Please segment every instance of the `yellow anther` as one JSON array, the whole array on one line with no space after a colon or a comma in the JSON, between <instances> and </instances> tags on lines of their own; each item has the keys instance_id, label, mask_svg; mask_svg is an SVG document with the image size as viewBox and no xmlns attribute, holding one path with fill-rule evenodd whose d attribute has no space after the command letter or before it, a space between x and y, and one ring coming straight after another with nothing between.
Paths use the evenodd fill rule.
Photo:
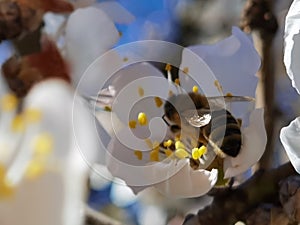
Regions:
<instances>
[{"instance_id":1,"label":"yellow anther","mask_svg":"<svg viewBox=\"0 0 300 225\"><path fill-rule=\"evenodd\" d=\"M205 154L207 153L207 149L203 144L199 149L198 151L200 155L200 157Z\"/></svg>"},{"instance_id":2,"label":"yellow anther","mask_svg":"<svg viewBox=\"0 0 300 225\"><path fill-rule=\"evenodd\" d=\"M16 115L13 119L11 125L11 130L14 132L20 132L24 131L25 125L23 116L19 114L20 115Z\"/></svg>"},{"instance_id":3,"label":"yellow anther","mask_svg":"<svg viewBox=\"0 0 300 225\"><path fill-rule=\"evenodd\" d=\"M42 117L42 113L41 110L32 108L27 108L24 112L24 118L27 124L29 124L36 123L40 121Z\"/></svg>"},{"instance_id":4,"label":"yellow anther","mask_svg":"<svg viewBox=\"0 0 300 225\"><path fill-rule=\"evenodd\" d=\"M133 120L131 120L131 122L130 120L128 124L129 128L133 129L137 127L136 126L137 122Z\"/></svg>"},{"instance_id":5,"label":"yellow anther","mask_svg":"<svg viewBox=\"0 0 300 225\"><path fill-rule=\"evenodd\" d=\"M160 143L156 141L154 141L152 147L153 150L159 151L160 147Z\"/></svg>"},{"instance_id":6,"label":"yellow anther","mask_svg":"<svg viewBox=\"0 0 300 225\"><path fill-rule=\"evenodd\" d=\"M159 161L159 151L155 150L152 150L150 153L150 161Z\"/></svg>"},{"instance_id":7,"label":"yellow anther","mask_svg":"<svg viewBox=\"0 0 300 225\"><path fill-rule=\"evenodd\" d=\"M214 83L215 87L217 88L219 92L222 92L223 90L221 85L218 80L215 80Z\"/></svg>"},{"instance_id":8,"label":"yellow anther","mask_svg":"<svg viewBox=\"0 0 300 225\"><path fill-rule=\"evenodd\" d=\"M12 195L14 191L13 187L10 184L9 186L9 181L8 183L5 177L6 171L6 170L4 166L2 165L0 165L0 200L4 198L8 198L8 197L12 196Z\"/></svg>"},{"instance_id":9,"label":"yellow anther","mask_svg":"<svg viewBox=\"0 0 300 225\"><path fill-rule=\"evenodd\" d=\"M189 70L189 68L188 67L184 67L183 69L183 73L188 74Z\"/></svg>"},{"instance_id":10,"label":"yellow anther","mask_svg":"<svg viewBox=\"0 0 300 225\"><path fill-rule=\"evenodd\" d=\"M138 121L141 126L147 125L148 122L146 114L143 112L142 112L138 114Z\"/></svg>"},{"instance_id":11,"label":"yellow anther","mask_svg":"<svg viewBox=\"0 0 300 225\"><path fill-rule=\"evenodd\" d=\"M182 135L178 134L176 135L175 136L175 141L180 141L181 140L181 136Z\"/></svg>"},{"instance_id":12,"label":"yellow anther","mask_svg":"<svg viewBox=\"0 0 300 225\"><path fill-rule=\"evenodd\" d=\"M124 57L123 60L123 62L127 62L128 61L128 57Z\"/></svg>"},{"instance_id":13,"label":"yellow anther","mask_svg":"<svg viewBox=\"0 0 300 225\"><path fill-rule=\"evenodd\" d=\"M104 111L111 112L112 110L110 106L105 106L104 109Z\"/></svg>"},{"instance_id":14,"label":"yellow anther","mask_svg":"<svg viewBox=\"0 0 300 225\"><path fill-rule=\"evenodd\" d=\"M180 159L183 159L189 157L189 153L184 149L180 148L175 151L175 156Z\"/></svg>"},{"instance_id":15,"label":"yellow anther","mask_svg":"<svg viewBox=\"0 0 300 225\"><path fill-rule=\"evenodd\" d=\"M180 81L177 77L175 80L175 84L178 85L180 85Z\"/></svg>"},{"instance_id":16,"label":"yellow anther","mask_svg":"<svg viewBox=\"0 0 300 225\"><path fill-rule=\"evenodd\" d=\"M18 104L18 100L16 96L12 94L7 94L3 96L0 100L1 109L4 111L11 111L16 109Z\"/></svg>"},{"instance_id":17,"label":"yellow anther","mask_svg":"<svg viewBox=\"0 0 300 225\"><path fill-rule=\"evenodd\" d=\"M176 141L175 144L175 149L185 149L185 145L180 141Z\"/></svg>"},{"instance_id":18,"label":"yellow anther","mask_svg":"<svg viewBox=\"0 0 300 225\"><path fill-rule=\"evenodd\" d=\"M144 89L141 87L138 88L138 93L140 97L143 97L144 95Z\"/></svg>"},{"instance_id":19,"label":"yellow anther","mask_svg":"<svg viewBox=\"0 0 300 225\"><path fill-rule=\"evenodd\" d=\"M171 71L172 67L169 63L167 65L166 63L165 70L167 71Z\"/></svg>"},{"instance_id":20,"label":"yellow anther","mask_svg":"<svg viewBox=\"0 0 300 225\"><path fill-rule=\"evenodd\" d=\"M30 179L34 179L37 178L42 175L45 171L45 167L44 163L41 162L36 160L33 160L28 166L26 172L25 171L25 176Z\"/></svg>"},{"instance_id":21,"label":"yellow anther","mask_svg":"<svg viewBox=\"0 0 300 225\"><path fill-rule=\"evenodd\" d=\"M169 149L165 149L164 152L168 158L169 157L173 154L173 151Z\"/></svg>"},{"instance_id":22,"label":"yellow anther","mask_svg":"<svg viewBox=\"0 0 300 225\"><path fill-rule=\"evenodd\" d=\"M193 148L192 151L192 158L195 159L195 160L200 158L201 157L199 153L199 149L197 148Z\"/></svg>"},{"instance_id":23,"label":"yellow anther","mask_svg":"<svg viewBox=\"0 0 300 225\"><path fill-rule=\"evenodd\" d=\"M35 154L40 155L48 155L53 149L53 141L52 137L48 134L46 133L42 133L44 134L39 134L34 143L34 145L33 149Z\"/></svg>"},{"instance_id":24,"label":"yellow anther","mask_svg":"<svg viewBox=\"0 0 300 225\"><path fill-rule=\"evenodd\" d=\"M163 141L163 146L166 148L170 147L173 143L173 141L169 139L170 140L168 140L164 142Z\"/></svg>"},{"instance_id":25,"label":"yellow anther","mask_svg":"<svg viewBox=\"0 0 300 225\"><path fill-rule=\"evenodd\" d=\"M149 148L150 149L154 148L153 147L152 142L151 140L147 138L147 139L144 140L147 145Z\"/></svg>"},{"instance_id":26,"label":"yellow anther","mask_svg":"<svg viewBox=\"0 0 300 225\"><path fill-rule=\"evenodd\" d=\"M192 90L194 93L198 93L199 89L198 86L193 86Z\"/></svg>"},{"instance_id":27,"label":"yellow anther","mask_svg":"<svg viewBox=\"0 0 300 225\"><path fill-rule=\"evenodd\" d=\"M157 97L154 98L155 103L158 108L162 106L163 104L163 100L162 102L161 98Z\"/></svg>"},{"instance_id":28,"label":"yellow anther","mask_svg":"<svg viewBox=\"0 0 300 225\"><path fill-rule=\"evenodd\" d=\"M229 97L233 97L233 94L229 92L225 94L227 95L225 96Z\"/></svg>"},{"instance_id":29,"label":"yellow anther","mask_svg":"<svg viewBox=\"0 0 300 225\"><path fill-rule=\"evenodd\" d=\"M143 155L142 151L138 150L135 150L134 153L138 160L142 160L143 156Z\"/></svg>"}]
</instances>

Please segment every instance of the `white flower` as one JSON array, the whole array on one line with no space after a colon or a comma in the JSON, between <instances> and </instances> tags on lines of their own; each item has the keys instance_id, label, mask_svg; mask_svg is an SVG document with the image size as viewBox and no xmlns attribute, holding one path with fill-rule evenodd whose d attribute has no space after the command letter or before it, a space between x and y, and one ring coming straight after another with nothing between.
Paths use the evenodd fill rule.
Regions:
<instances>
[{"instance_id":1,"label":"white flower","mask_svg":"<svg viewBox=\"0 0 300 225\"><path fill-rule=\"evenodd\" d=\"M285 28L285 38L284 61L286 68L287 73L292 81L292 85L297 91L300 95L300 75L299 71L300 67L298 60L300 56L300 50L299 46L300 42L300 1L294 0L292 4L286 17ZM300 139L299 124L299 117L293 121L286 127L282 128L280 135L281 141L292 164L297 172L300 173L299 154Z\"/></svg>"},{"instance_id":2,"label":"white flower","mask_svg":"<svg viewBox=\"0 0 300 225\"><path fill-rule=\"evenodd\" d=\"M97 137L93 131L94 127L93 119L80 98L74 98L74 91L66 82L59 80L49 80L41 82L33 87L25 98L21 112L17 113L17 98L6 89L1 79L0 96L1 107L0 116L0 131L1 135L0 144L0 224L19 224L30 225L51 224L80 225L83 221L84 200L86 189L86 180L89 170L89 163L93 163L97 155L98 148Z\"/></svg>"},{"instance_id":3,"label":"white flower","mask_svg":"<svg viewBox=\"0 0 300 225\"><path fill-rule=\"evenodd\" d=\"M183 91L191 92L194 86L198 85L206 96L218 96L228 92L237 96L255 96L255 90L257 82L255 75L260 65L260 60L250 39L237 28L233 28L233 35L226 39L212 46L196 46L183 50L182 61L179 69L184 72L179 72L180 86L171 83L156 69L147 63L139 63L126 67L115 75L111 83L114 88L115 97L112 106L112 128L104 121L106 129L113 136L108 148L107 165L112 175L122 179L137 192L149 186L153 186L163 193L177 197L193 197L205 194L214 186L217 181L218 173L216 169L205 170L212 160L212 153L207 153L204 165L198 169L192 169L186 156L191 157L191 152L181 151L168 152L162 153L164 149L160 148L158 144L175 134L168 132L168 128L162 119L164 113L163 104L171 92L178 94ZM243 120L242 133L242 145L240 153L236 158L227 156L224 160L224 168L225 178L232 177L244 172L259 160L264 151L266 143L266 134L264 126L262 109L253 109L254 104L250 103L242 110L238 107L233 107L234 115ZM192 129L186 138L198 137L198 133ZM103 122L103 111L98 116L99 121ZM244 111L249 112L246 116Z\"/></svg>"}]
</instances>

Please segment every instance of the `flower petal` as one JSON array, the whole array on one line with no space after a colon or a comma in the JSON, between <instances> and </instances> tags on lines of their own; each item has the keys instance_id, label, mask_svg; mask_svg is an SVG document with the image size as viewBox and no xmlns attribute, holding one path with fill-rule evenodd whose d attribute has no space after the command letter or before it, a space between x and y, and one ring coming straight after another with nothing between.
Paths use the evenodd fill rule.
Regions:
<instances>
[{"instance_id":1,"label":"flower petal","mask_svg":"<svg viewBox=\"0 0 300 225\"><path fill-rule=\"evenodd\" d=\"M186 48L183 52L182 63L180 68L183 70L187 68L192 77L204 91L207 96L220 95L220 93L215 91L211 92L216 88L214 81L218 80L222 87L223 94L232 93L233 95L248 96L254 97L257 83L257 77L254 76L260 66L260 58L248 36L237 28L233 27L231 36L211 46L205 46L201 45L188 47L189 49L203 59L211 71L210 73L205 69L202 73L202 70L194 70L195 65L192 65L188 57L191 55ZM184 77L188 77L182 72L180 78L184 88L191 90L193 84L187 82L187 86L183 83Z\"/></svg>"},{"instance_id":2,"label":"flower petal","mask_svg":"<svg viewBox=\"0 0 300 225\"><path fill-rule=\"evenodd\" d=\"M162 193L168 196L180 198L186 198L197 197L201 196L205 194L216 184L218 171L214 168L212 171L202 170L194 170L190 167L188 161L185 166L177 173L165 181L155 185L156 188Z\"/></svg>"},{"instance_id":3,"label":"flower petal","mask_svg":"<svg viewBox=\"0 0 300 225\"><path fill-rule=\"evenodd\" d=\"M294 0L290 7L289 11L286 17L285 26L285 36L284 40L285 44L284 55L284 61L287 73L290 78L292 82L292 85L297 91L300 95L300 73L299 75L300 68L300 64L297 59L299 59L300 55L300 22L299 24L300 18L300 1L298 0Z\"/></svg>"},{"instance_id":4,"label":"flower petal","mask_svg":"<svg viewBox=\"0 0 300 225\"><path fill-rule=\"evenodd\" d=\"M113 46L117 42L119 38L119 34L110 18L101 10L93 7L86 7L88 8L79 9L70 15L69 19L66 26L67 57L70 61L71 65L73 69L73 83L78 84L85 71L88 67L96 58L100 56ZM85 92L93 92L89 90L89 86L95 85L95 82L98 87L101 83L97 83L97 77L93 77L94 79L90 81L85 88ZM106 61L106 67L112 63L110 61ZM97 76L101 76L101 70L97 72ZM92 94L96 95L97 92Z\"/></svg>"},{"instance_id":5,"label":"flower petal","mask_svg":"<svg viewBox=\"0 0 300 225\"><path fill-rule=\"evenodd\" d=\"M300 143L300 117L299 117L294 120L286 127L282 128L280 134L280 139L292 164L295 169L299 174L300 172L300 153L299 149Z\"/></svg>"},{"instance_id":6,"label":"flower petal","mask_svg":"<svg viewBox=\"0 0 300 225\"><path fill-rule=\"evenodd\" d=\"M233 177L240 174L244 172L248 169L258 161L262 155L265 149L267 138L264 123L264 113L263 109L255 109L250 115L249 126L241 129L242 133L242 146L240 152L237 157L233 158L234 157L226 157L224 161L224 169L225 173L224 178Z\"/></svg>"}]
</instances>

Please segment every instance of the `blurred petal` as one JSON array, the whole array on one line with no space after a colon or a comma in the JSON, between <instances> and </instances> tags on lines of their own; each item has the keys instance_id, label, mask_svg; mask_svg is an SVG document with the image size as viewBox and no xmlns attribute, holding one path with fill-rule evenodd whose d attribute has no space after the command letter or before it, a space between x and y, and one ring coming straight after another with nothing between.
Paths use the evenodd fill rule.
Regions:
<instances>
[{"instance_id":1,"label":"blurred petal","mask_svg":"<svg viewBox=\"0 0 300 225\"><path fill-rule=\"evenodd\" d=\"M63 224L70 225L81 224L83 217L82 211L84 207L84 200L85 194L87 173L92 159L95 160L95 153L98 149L95 143L96 136L91 133L93 130L93 123L90 122L89 114L82 105L77 106L73 109L73 104L79 104L77 99L73 102L74 94L73 89L66 83L60 80L48 80L35 85L25 99L24 106L24 112L30 112L33 114L28 114L31 122L26 127L19 151L12 163L9 167L7 173L7 179L15 186L16 192L12 199L7 200L9 208L6 211L0 210L0 218L8 224L26 224L30 225L47 224ZM11 216L15 208L28 206L28 194L36 206L26 208L26 222L20 217ZM49 201L49 208L40 205L46 201ZM37 148L37 139L42 136L43 138ZM33 171L28 172L31 165L39 167L33 167ZM4 203L0 208L7 206ZM38 217L36 214L37 210L39 213ZM74 117L73 110L76 112Z\"/></svg>"},{"instance_id":2,"label":"blurred petal","mask_svg":"<svg viewBox=\"0 0 300 225\"><path fill-rule=\"evenodd\" d=\"M284 61L286 68L287 73L290 78L292 82L292 85L297 91L300 95L300 64L298 60L300 56L300 33L299 35L300 27L300 1L298 0L294 0L292 4L286 17L285 26L285 36L284 40L285 44L284 55Z\"/></svg>"},{"instance_id":3,"label":"blurred petal","mask_svg":"<svg viewBox=\"0 0 300 225\"><path fill-rule=\"evenodd\" d=\"M295 169L299 174L300 172L300 152L299 148L300 144L300 116L293 121L288 126L281 129L280 136L281 141L292 164Z\"/></svg>"},{"instance_id":4,"label":"blurred petal","mask_svg":"<svg viewBox=\"0 0 300 225\"><path fill-rule=\"evenodd\" d=\"M111 1L107 2L102 2L96 5L98 7L106 13L111 19L113 21L116 23L123 24L129 24L133 22L135 18L134 15L133 15L118 3L115 1Z\"/></svg>"},{"instance_id":5,"label":"blurred petal","mask_svg":"<svg viewBox=\"0 0 300 225\"><path fill-rule=\"evenodd\" d=\"M208 66L212 73L209 73L206 68L203 73L202 70L194 70L195 65L191 65L188 58L185 58L187 50L184 50L182 60L181 69L188 68L189 73L194 74L198 74L195 80L200 87L204 89L204 93L208 96L214 95L209 89L216 89L214 81L217 79L222 86L223 94L230 93L234 95L247 96L255 97L255 91L257 84L257 78L255 75L260 66L260 58L254 47L252 42L247 35L235 27L233 27L231 36L211 46L192 46L188 48L203 59ZM180 78L184 88L191 90L193 84L183 84L185 77L188 77L182 72Z\"/></svg>"},{"instance_id":6,"label":"blurred petal","mask_svg":"<svg viewBox=\"0 0 300 225\"><path fill-rule=\"evenodd\" d=\"M186 198L197 197L205 194L216 184L218 171L214 168L212 171L202 170L193 170L190 166L188 162L186 162L186 165L177 173L165 181L155 185L156 188L162 193L168 196L176 197L181 198Z\"/></svg>"},{"instance_id":7,"label":"blurred petal","mask_svg":"<svg viewBox=\"0 0 300 225\"><path fill-rule=\"evenodd\" d=\"M76 85L78 84L85 71L96 58L99 57L114 45L118 40L119 34L110 18L102 11L99 9L91 7L79 9L70 15L66 28L67 57L70 61L71 65L73 69L72 74L73 83ZM97 77L93 77L93 79L90 79L90 85L95 85L94 81L97 85L101 85L101 83L97 82ZM110 61L106 61L106 65L108 68L111 63ZM87 84L85 91L90 92ZM97 76L101 76L101 70L99 70Z\"/></svg>"},{"instance_id":8,"label":"blurred petal","mask_svg":"<svg viewBox=\"0 0 300 225\"><path fill-rule=\"evenodd\" d=\"M225 174L224 178L233 177L244 172L257 162L260 158L264 152L267 140L267 138L264 123L264 113L263 109L255 109L250 115L249 126L241 129L242 133L242 146L240 152L237 157L233 158L234 157L226 157L224 161L224 168Z\"/></svg>"}]
</instances>

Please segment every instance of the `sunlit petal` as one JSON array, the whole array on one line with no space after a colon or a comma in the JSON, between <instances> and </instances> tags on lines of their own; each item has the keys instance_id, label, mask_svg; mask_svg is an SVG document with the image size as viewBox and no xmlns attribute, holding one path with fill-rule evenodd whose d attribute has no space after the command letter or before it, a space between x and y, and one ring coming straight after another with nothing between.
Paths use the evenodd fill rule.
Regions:
<instances>
[{"instance_id":1,"label":"sunlit petal","mask_svg":"<svg viewBox=\"0 0 300 225\"><path fill-rule=\"evenodd\" d=\"M285 26L285 36L284 40L285 44L284 55L284 61L286 68L287 73L290 78L292 82L292 85L297 91L300 95L300 71L300 64L297 59L299 59L300 55L300 1L298 0L294 0L292 4L286 17Z\"/></svg>"},{"instance_id":2,"label":"sunlit petal","mask_svg":"<svg viewBox=\"0 0 300 225\"><path fill-rule=\"evenodd\" d=\"M234 157L229 157L225 158L224 163L225 178L231 177L235 176L244 172L248 169L258 161L262 155L265 149L267 138L264 123L264 113L263 109L255 109L250 115L249 126L241 129L242 133L242 146L240 152L237 157L233 158Z\"/></svg>"},{"instance_id":3,"label":"sunlit petal","mask_svg":"<svg viewBox=\"0 0 300 225\"><path fill-rule=\"evenodd\" d=\"M295 169L299 174L300 172L300 152L299 148L300 144L300 117L299 117L294 120L286 127L282 128L280 134L280 139L292 164Z\"/></svg>"}]
</instances>

